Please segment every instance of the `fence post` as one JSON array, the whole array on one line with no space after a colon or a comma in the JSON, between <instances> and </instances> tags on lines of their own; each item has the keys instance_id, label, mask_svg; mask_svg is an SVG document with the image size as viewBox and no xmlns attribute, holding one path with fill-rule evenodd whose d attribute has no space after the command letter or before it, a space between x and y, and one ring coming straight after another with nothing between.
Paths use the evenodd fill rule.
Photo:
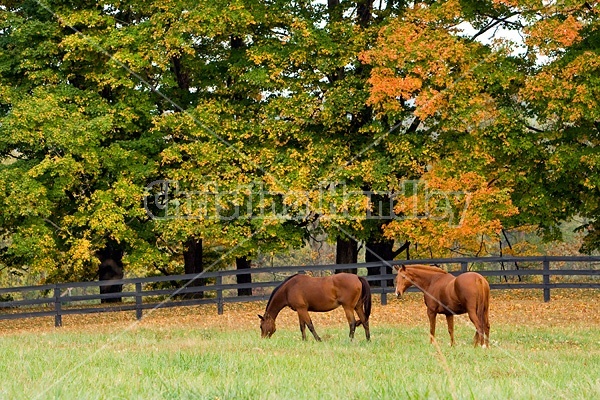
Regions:
<instances>
[{"instance_id":1,"label":"fence post","mask_svg":"<svg viewBox=\"0 0 600 400\"><path fill-rule=\"evenodd\" d=\"M469 272L468 271L468 263L464 262L462 262L461 265L461 273Z\"/></svg>"},{"instance_id":2,"label":"fence post","mask_svg":"<svg viewBox=\"0 0 600 400\"><path fill-rule=\"evenodd\" d=\"M550 267L550 263L548 260L544 260L543 263L543 283L544 287L543 290L544 302L549 302L550 300Z\"/></svg>"},{"instance_id":3,"label":"fence post","mask_svg":"<svg viewBox=\"0 0 600 400\"><path fill-rule=\"evenodd\" d=\"M387 305L387 295L386 291L387 285L387 279L382 279L381 282L381 287L382 291L381 296L381 305ZM380 274L384 276L387 272L386 264L384 261L380 268Z\"/></svg>"},{"instance_id":4,"label":"fence post","mask_svg":"<svg viewBox=\"0 0 600 400\"><path fill-rule=\"evenodd\" d=\"M54 297L55 319L55 327L61 327L62 325L62 305L60 297L61 297L60 287L57 284L54 289Z\"/></svg>"},{"instance_id":5,"label":"fence post","mask_svg":"<svg viewBox=\"0 0 600 400\"><path fill-rule=\"evenodd\" d=\"M142 283L138 281L135 285L136 295L135 294L136 310L136 318L137 320L141 320L143 315L142 302L143 298L142 297Z\"/></svg>"},{"instance_id":6,"label":"fence post","mask_svg":"<svg viewBox=\"0 0 600 400\"><path fill-rule=\"evenodd\" d=\"M223 291L220 287L222 286L222 277L223 276L219 275L216 278L216 284L218 287L216 291L217 301L217 307L218 315L222 315L224 310L223 309Z\"/></svg>"}]
</instances>

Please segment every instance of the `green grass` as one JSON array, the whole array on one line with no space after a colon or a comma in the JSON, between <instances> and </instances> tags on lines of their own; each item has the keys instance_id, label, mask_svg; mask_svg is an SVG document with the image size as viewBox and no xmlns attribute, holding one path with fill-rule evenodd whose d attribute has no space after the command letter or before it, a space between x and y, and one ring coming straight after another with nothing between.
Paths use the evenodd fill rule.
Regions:
<instances>
[{"instance_id":1,"label":"green grass","mask_svg":"<svg viewBox=\"0 0 600 400\"><path fill-rule=\"evenodd\" d=\"M449 348L446 332L441 328L438 333L439 347L429 345L425 327L380 326L372 329L373 340L369 343L364 340L364 331L359 328L355 342L348 342L346 328L324 328L319 331L325 342L301 341L296 330L280 330L269 340L261 340L257 329L251 331L191 330L180 328L138 327L132 330L101 333L57 330L49 333L24 333L0 337L0 398L7 399L233 399L299 399L454 398L461 399L478 398L600 398L600 338L596 327L579 329L565 328L498 327L492 332L495 345L489 349L471 348L470 343L472 332L465 327L457 328L457 347Z\"/></svg>"}]
</instances>

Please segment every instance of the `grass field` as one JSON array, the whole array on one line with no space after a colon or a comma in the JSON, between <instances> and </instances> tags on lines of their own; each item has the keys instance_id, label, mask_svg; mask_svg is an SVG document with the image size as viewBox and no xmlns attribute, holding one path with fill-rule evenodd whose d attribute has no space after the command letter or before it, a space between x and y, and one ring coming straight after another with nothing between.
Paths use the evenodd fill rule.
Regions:
<instances>
[{"instance_id":1,"label":"grass field","mask_svg":"<svg viewBox=\"0 0 600 400\"><path fill-rule=\"evenodd\" d=\"M371 321L372 342L365 342L363 328L358 328L355 342L348 341L345 318L341 309L326 314L313 314L313 321L324 342L301 341L295 313L286 308L278 319L278 330L270 340L260 340L257 314L263 311L264 303L226 306L225 315L218 316L213 306L156 311L137 324L131 313L68 317L63 328L54 329L50 318L0 324L0 398L5 399L170 399L318 399L435 398L461 399L600 398L600 294L596 291L573 291L554 295L551 303L543 303L537 294L492 292L491 323L493 344L490 349L471 348L473 327L465 316L456 321L457 345L451 349L443 317L438 320L438 345L428 343L428 325L421 295L412 294L402 301L390 298L388 306L375 304Z\"/></svg>"}]
</instances>

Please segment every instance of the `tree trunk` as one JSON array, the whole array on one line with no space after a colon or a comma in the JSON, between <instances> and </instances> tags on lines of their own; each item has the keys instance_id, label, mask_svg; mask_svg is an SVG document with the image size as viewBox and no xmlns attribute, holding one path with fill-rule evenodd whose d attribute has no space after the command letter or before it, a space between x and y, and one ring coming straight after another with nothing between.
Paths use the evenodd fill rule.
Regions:
<instances>
[{"instance_id":1,"label":"tree trunk","mask_svg":"<svg viewBox=\"0 0 600 400\"><path fill-rule=\"evenodd\" d=\"M357 2L357 12L358 24L363 28L368 28L372 16L373 0L362 0Z\"/></svg>"},{"instance_id":2,"label":"tree trunk","mask_svg":"<svg viewBox=\"0 0 600 400\"><path fill-rule=\"evenodd\" d=\"M393 240L384 240L382 241L368 241L366 244L365 262L374 262L389 261L393 260L394 256L393 248L394 242ZM367 267L367 276L377 275L381 274L381 267ZM381 286L381 281L370 281L371 286ZM393 273L391 266L386 266L386 273L389 274ZM393 279L387 281L387 286L393 286Z\"/></svg>"},{"instance_id":3,"label":"tree trunk","mask_svg":"<svg viewBox=\"0 0 600 400\"><path fill-rule=\"evenodd\" d=\"M343 16L342 11L343 11L340 6L340 0L328 0L327 3L327 7L329 15L329 21L332 22L336 22L341 21Z\"/></svg>"},{"instance_id":4,"label":"tree trunk","mask_svg":"<svg viewBox=\"0 0 600 400\"><path fill-rule=\"evenodd\" d=\"M384 237L384 226L385 222L393 218L393 201L388 194L376 194L369 191L368 194L372 209L367 213L367 220L372 219L369 237L366 241L366 245L365 262L387 262L393 260L395 256L393 251L394 241ZM367 272L368 276L381 275L381 267L368 267ZM381 280L370 281L372 286L381 286ZM392 268L388 265L385 270L387 274L392 274ZM387 280L387 286L393 285L393 280Z\"/></svg>"},{"instance_id":5,"label":"tree trunk","mask_svg":"<svg viewBox=\"0 0 600 400\"><path fill-rule=\"evenodd\" d=\"M236 270L251 269L251 261L244 257L237 257L236 260ZM237 283L239 284L248 283L252 283L252 277L250 273L246 274L240 274L236 275ZM238 291L238 296L252 296L252 288L239 288Z\"/></svg>"},{"instance_id":6,"label":"tree trunk","mask_svg":"<svg viewBox=\"0 0 600 400\"><path fill-rule=\"evenodd\" d=\"M203 271L203 262L202 255L203 257L202 239L189 238L185 244L185 249L183 253L184 261L184 268L185 274L192 274L201 275ZM189 282L188 287L199 286L205 285L206 279L199 277ZM183 296L186 298L204 298L204 292L199 292L197 293L190 293Z\"/></svg>"},{"instance_id":7,"label":"tree trunk","mask_svg":"<svg viewBox=\"0 0 600 400\"><path fill-rule=\"evenodd\" d=\"M110 281L123 279L124 275L122 262L123 252L116 244L108 243L105 248L97 253L100 263L98 275L100 281ZM122 293L122 284L118 284L116 285L104 285L99 287L101 294L118 293ZM122 297L115 297L117 298L101 299L101 303L117 303L122 301Z\"/></svg>"},{"instance_id":8,"label":"tree trunk","mask_svg":"<svg viewBox=\"0 0 600 400\"><path fill-rule=\"evenodd\" d=\"M356 264L358 260L358 244L355 240L351 239L346 240L338 237L336 245L336 264ZM357 274L357 268L348 268L344 269L336 270L336 273L345 272Z\"/></svg>"}]
</instances>

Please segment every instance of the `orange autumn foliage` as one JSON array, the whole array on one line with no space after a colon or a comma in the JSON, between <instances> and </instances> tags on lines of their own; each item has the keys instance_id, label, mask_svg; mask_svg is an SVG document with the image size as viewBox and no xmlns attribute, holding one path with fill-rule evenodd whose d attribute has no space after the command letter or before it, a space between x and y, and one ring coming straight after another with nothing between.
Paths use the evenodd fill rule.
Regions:
<instances>
[{"instance_id":1,"label":"orange autumn foliage","mask_svg":"<svg viewBox=\"0 0 600 400\"><path fill-rule=\"evenodd\" d=\"M414 114L423 120L434 115L447 107L449 102L449 89L458 84L465 85L472 69L481 60L474 58L474 54L481 46L475 42L469 42L457 36L456 21L458 5L451 1L435 9L417 6L408 10L403 17L392 21L380 31L377 47L359 54L362 62L374 65L368 83L372 86L368 103L383 113L400 111L408 101L414 101L415 109Z\"/></svg>"},{"instance_id":2,"label":"orange autumn foliage","mask_svg":"<svg viewBox=\"0 0 600 400\"><path fill-rule=\"evenodd\" d=\"M415 191L399 196L395 211L398 218L386 226L385 233L388 238L402 238L430 249L435 256L450 256L455 250L464 253L476 254L485 243L497 243L502 226L501 218L508 217L517 213L517 209L511 202L509 190L499 188L489 184L483 176L473 172L465 172L457 176L445 176L442 170L434 169L424 174Z\"/></svg>"},{"instance_id":3,"label":"orange autumn foliage","mask_svg":"<svg viewBox=\"0 0 600 400\"><path fill-rule=\"evenodd\" d=\"M575 43L580 40L580 32L582 28L582 24L573 15L569 15L563 20L553 18L543 19L533 25L525 30L528 35L526 42L528 45L538 47L540 54L545 55L560 49L571 46Z\"/></svg>"}]
</instances>

